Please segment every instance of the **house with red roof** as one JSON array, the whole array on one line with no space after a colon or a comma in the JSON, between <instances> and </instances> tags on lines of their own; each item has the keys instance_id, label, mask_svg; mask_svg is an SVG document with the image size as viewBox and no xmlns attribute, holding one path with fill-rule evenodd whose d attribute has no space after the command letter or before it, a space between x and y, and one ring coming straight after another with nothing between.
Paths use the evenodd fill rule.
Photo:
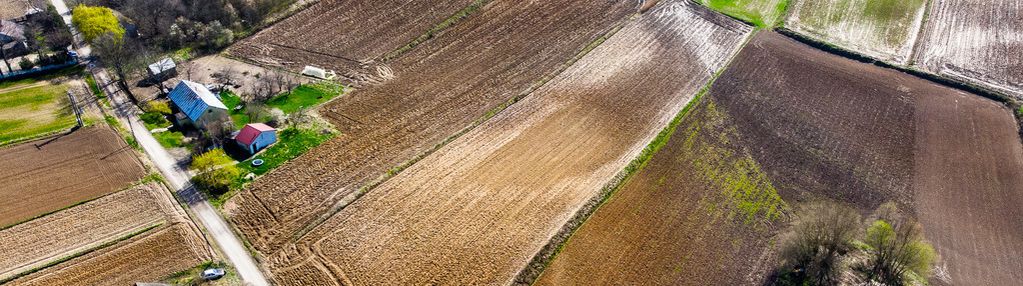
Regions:
<instances>
[{"instance_id":1,"label":"house with red roof","mask_svg":"<svg viewBox=\"0 0 1023 286\"><path fill-rule=\"evenodd\" d=\"M237 143L251 154L254 154L277 141L276 129L265 124L261 123L251 123L244 126L235 137Z\"/></svg>"}]
</instances>

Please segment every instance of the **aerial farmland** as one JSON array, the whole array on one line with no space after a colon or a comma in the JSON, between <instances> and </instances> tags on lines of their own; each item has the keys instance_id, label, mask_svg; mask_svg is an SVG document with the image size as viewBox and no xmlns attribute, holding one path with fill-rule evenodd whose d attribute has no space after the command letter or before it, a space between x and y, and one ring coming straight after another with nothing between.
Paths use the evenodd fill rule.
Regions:
<instances>
[{"instance_id":1,"label":"aerial farmland","mask_svg":"<svg viewBox=\"0 0 1023 286\"><path fill-rule=\"evenodd\" d=\"M14 0L0 3L0 241L0 285L323 285L1014 285L1023 280L1023 48L1023 0L618 0L596 1L431 0L399 1L337 0L82 1Z\"/></svg>"}]
</instances>

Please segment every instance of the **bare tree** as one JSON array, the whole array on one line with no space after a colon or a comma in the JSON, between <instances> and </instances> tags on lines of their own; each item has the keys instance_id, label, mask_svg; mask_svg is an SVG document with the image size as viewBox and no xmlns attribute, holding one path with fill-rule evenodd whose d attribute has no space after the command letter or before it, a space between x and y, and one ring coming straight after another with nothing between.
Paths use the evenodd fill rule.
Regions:
<instances>
[{"instance_id":1,"label":"bare tree","mask_svg":"<svg viewBox=\"0 0 1023 286\"><path fill-rule=\"evenodd\" d=\"M161 23L166 22L170 19L174 19L172 12L172 5L169 1L163 0L133 0L124 2L124 9L128 15L136 21L144 32L146 38L160 35L162 32L160 27L162 27Z\"/></svg>"},{"instance_id":2,"label":"bare tree","mask_svg":"<svg viewBox=\"0 0 1023 286\"><path fill-rule=\"evenodd\" d=\"M859 231L860 223L860 216L855 210L842 205L831 203L810 203L800 214L792 232L783 243L782 256L784 266L795 281L808 282L812 285L832 285L836 283L842 274L843 266L842 256L852 249L852 243Z\"/></svg>"},{"instance_id":3,"label":"bare tree","mask_svg":"<svg viewBox=\"0 0 1023 286\"><path fill-rule=\"evenodd\" d=\"M227 65L221 69L217 72L210 76L217 81L217 83L223 86L234 86L238 77L238 73L235 68L235 67L231 65Z\"/></svg>"},{"instance_id":4,"label":"bare tree","mask_svg":"<svg viewBox=\"0 0 1023 286\"><path fill-rule=\"evenodd\" d=\"M252 123L261 122L263 118L267 115L267 109L265 105L259 102L250 102L245 105L245 113L248 117L250 121L246 123Z\"/></svg>"}]
</instances>

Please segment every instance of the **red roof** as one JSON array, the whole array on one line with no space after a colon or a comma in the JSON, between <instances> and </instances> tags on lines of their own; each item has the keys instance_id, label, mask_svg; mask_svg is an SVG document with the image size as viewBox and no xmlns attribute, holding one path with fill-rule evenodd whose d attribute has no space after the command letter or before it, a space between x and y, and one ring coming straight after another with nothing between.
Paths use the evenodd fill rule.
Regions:
<instances>
[{"instance_id":1,"label":"red roof","mask_svg":"<svg viewBox=\"0 0 1023 286\"><path fill-rule=\"evenodd\" d=\"M244 126L235 138L239 143L246 145L251 145L256 138L263 132L271 131L275 131L274 128L262 123L252 123Z\"/></svg>"}]
</instances>

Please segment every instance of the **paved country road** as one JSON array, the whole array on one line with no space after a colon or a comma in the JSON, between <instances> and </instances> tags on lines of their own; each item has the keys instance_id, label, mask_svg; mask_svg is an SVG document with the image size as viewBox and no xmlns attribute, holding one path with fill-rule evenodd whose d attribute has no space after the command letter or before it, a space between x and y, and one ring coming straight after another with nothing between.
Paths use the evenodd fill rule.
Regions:
<instances>
[{"instance_id":1,"label":"paved country road","mask_svg":"<svg viewBox=\"0 0 1023 286\"><path fill-rule=\"evenodd\" d=\"M208 202L203 194L195 189L190 182L191 174L178 163L154 138L137 117L142 112L132 104L110 79L107 72L94 64L90 64L90 69L97 81L111 100L117 116L122 123L127 122L127 125L140 145L168 182L186 202L192 211L193 220L197 219L204 225L206 230L220 248L246 284L256 286L264 286L269 284L252 257L228 226L226 222ZM71 14L63 0L50 0L72 31L78 46L80 57L84 58L88 57L91 51L71 24Z\"/></svg>"}]
</instances>

